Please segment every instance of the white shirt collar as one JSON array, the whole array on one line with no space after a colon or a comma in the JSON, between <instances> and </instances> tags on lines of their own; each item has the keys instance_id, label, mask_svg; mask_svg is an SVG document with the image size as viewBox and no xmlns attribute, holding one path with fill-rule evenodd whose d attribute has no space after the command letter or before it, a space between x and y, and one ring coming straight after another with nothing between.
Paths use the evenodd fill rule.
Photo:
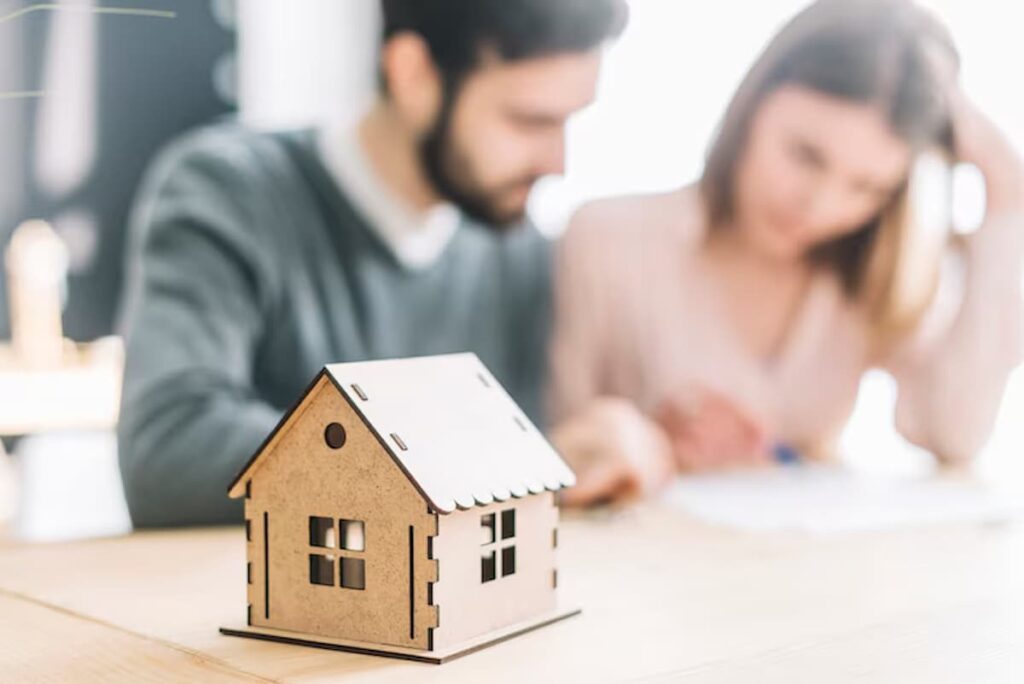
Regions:
<instances>
[{"instance_id":1,"label":"white shirt collar","mask_svg":"<svg viewBox=\"0 0 1024 684\"><path fill-rule=\"evenodd\" d=\"M455 206L448 203L440 204L426 211L417 211L395 195L374 172L359 138L358 119L354 122L336 123L322 128L317 134L317 147L325 166L354 207L367 219L372 228L402 265L415 269L426 268L438 260L461 223L461 214Z\"/></svg>"}]
</instances>

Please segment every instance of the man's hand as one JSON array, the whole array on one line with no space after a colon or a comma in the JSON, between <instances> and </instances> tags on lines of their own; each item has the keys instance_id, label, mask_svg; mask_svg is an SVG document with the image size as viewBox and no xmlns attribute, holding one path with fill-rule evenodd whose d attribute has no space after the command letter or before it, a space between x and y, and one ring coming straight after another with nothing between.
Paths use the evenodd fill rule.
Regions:
<instances>
[{"instance_id":1,"label":"man's hand","mask_svg":"<svg viewBox=\"0 0 1024 684\"><path fill-rule=\"evenodd\" d=\"M558 426L551 434L552 442L577 473L577 485L563 492L561 502L570 506L581 506L643 497L661 488L673 477L676 469L669 440L661 428L638 410L631 402L616 398L601 398L592 402L585 410Z\"/></svg>"}]
</instances>

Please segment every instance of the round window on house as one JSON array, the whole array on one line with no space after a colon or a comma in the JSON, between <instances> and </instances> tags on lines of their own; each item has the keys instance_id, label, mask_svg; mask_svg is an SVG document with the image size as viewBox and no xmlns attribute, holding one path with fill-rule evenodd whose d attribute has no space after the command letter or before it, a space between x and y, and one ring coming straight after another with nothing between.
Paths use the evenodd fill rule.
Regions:
<instances>
[{"instance_id":1,"label":"round window on house","mask_svg":"<svg viewBox=\"0 0 1024 684\"><path fill-rule=\"evenodd\" d=\"M327 425L324 434L326 444L332 449L339 449L346 443L346 431L340 423L334 422Z\"/></svg>"}]
</instances>

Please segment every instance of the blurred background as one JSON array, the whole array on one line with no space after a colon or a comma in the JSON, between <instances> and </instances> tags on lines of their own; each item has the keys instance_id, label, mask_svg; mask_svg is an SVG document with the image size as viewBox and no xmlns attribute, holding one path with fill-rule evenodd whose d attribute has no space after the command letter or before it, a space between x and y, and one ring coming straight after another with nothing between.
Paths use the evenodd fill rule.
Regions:
<instances>
[{"instance_id":1,"label":"blurred background","mask_svg":"<svg viewBox=\"0 0 1024 684\"><path fill-rule=\"evenodd\" d=\"M58 370L30 373L0 353L0 433L9 456L0 456L0 516L18 536L47 541L123 531L129 526L120 487L112 432L120 373L116 315L121 289L126 218L139 177L155 150L178 133L215 117L236 116L258 128L294 127L357 114L373 92L378 17L376 0L291 0L287 3L252 0L138 0L129 5L152 15L103 14L90 10L119 3L61 2L57 12L26 2L3 2L0 10L0 246L7 249L14 229L32 219L45 220L54 235L40 231L33 251L51 249L47 274L67 273L58 284L62 294L61 335L78 343L63 351ZM531 199L531 213L545 232L557 236L574 207L595 196L667 189L693 180L701 171L704 150L732 91L769 37L805 3L800 0L719 0L713 3L631 0L631 20L624 37L609 51L596 104L576 117L569 127L567 176L542 182ZM927 0L951 28L964 58L964 89L1000 124L1019 148L1024 147L1024 90L1006 75L1024 61L1024 7L994 0ZM851 460L864 467L911 473L929 467L930 459L901 442L890 426L895 387L883 373L870 374L843 444ZM1024 372L1017 370L1007 394L998 426L978 470L997 485L1024 485ZM970 231L978 222L985 206L981 181L969 168L957 171L954 213L958 230ZM17 276L0 264L0 339L16 347L7 287ZM21 283L27 291L47 284Z\"/></svg>"}]
</instances>

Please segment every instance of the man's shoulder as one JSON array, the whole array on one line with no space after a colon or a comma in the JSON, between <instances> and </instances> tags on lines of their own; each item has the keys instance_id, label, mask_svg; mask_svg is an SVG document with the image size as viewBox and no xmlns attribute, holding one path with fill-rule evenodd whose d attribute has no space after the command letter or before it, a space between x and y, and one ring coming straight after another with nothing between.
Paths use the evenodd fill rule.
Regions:
<instances>
[{"instance_id":1,"label":"man's shoulder","mask_svg":"<svg viewBox=\"0 0 1024 684\"><path fill-rule=\"evenodd\" d=\"M233 120L227 120L195 128L173 139L165 145L157 156L155 167L166 172L182 172L188 170L215 175L231 173L252 177L256 177L270 169L293 163L291 156L304 150L302 142L309 131L269 131L255 130Z\"/></svg>"},{"instance_id":2,"label":"man's shoulder","mask_svg":"<svg viewBox=\"0 0 1024 684\"><path fill-rule=\"evenodd\" d=\"M297 160L287 148L289 134L251 130L232 121L203 126L187 132L167 144L154 159L140 188L131 216L132 231L139 245L177 241L183 225L207 240L230 248L235 255L244 254L249 261L273 264L266 256L268 249L277 252L288 242L280 226L288 224L284 211L303 217L302 208L313 205L302 189L306 183Z\"/></svg>"}]
</instances>

